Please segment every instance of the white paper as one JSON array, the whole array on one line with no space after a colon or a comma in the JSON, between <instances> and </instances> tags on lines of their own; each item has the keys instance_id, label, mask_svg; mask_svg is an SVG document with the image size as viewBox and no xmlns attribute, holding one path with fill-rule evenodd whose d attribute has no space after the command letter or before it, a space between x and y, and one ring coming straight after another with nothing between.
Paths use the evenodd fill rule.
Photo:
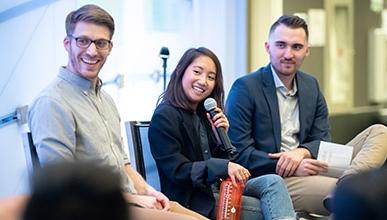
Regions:
<instances>
[{"instance_id":1,"label":"white paper","mask_svg":"<svg viewBox=\"0 0 387 220\"><path fill-rule=\"evenodd\" d=\"M335 167L344 168L349 166L350 165L352 156L353 148L352 146L343 145L334 143L321 141L320 144L318 155L317 159L320 160L327 162L329 167Z\"/></svg>"}]
</instances>

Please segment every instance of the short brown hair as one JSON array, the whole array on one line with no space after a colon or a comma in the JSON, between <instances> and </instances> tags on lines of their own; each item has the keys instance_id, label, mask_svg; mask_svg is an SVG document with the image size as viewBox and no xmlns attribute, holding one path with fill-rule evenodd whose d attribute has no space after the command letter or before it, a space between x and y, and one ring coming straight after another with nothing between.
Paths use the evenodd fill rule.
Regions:
<instances>
[{"instance_id":1,"label":"short brown hair","mask_svg":"<svg viewBox=\"0 0 387 220\"><path fill-rule=\"evenodd\" d=\"M306 38L307 40L309 35L307 23L306 24L305 20L297 16L291 15L284 15L280 17L272 24L272 25L270 29L269 35L274 32L277 27L281 24L293 29L300 28L304 29L306 36Z\"/></svg>"},{"instance_id":2,"label":"short brown hair","mask_svg":"<svg viewBox=\"0 0 387 220\"><path fill-rule=\"evenodd\" d=\"M104 26L108 28L110 32L110 39L113 36L115 27L114 20L110 14L99 6L91 4L87 4L89 5L85 5L78 9L69 13L66 18L66 24L65 22L67 36L71 36L72 35L75 28L76 23L79 22L83 21L84 22L91 23Z\"/></svg>"}]
</instances>

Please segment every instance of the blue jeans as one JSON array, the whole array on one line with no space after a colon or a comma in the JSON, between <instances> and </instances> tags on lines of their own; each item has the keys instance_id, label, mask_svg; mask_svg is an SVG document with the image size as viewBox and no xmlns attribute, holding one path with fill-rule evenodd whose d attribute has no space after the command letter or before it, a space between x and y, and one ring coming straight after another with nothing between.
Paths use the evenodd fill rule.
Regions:
<instances>
[{"instance_id":1,"label":"blue jeans","mask_svg":"<svg viewBox=\"0 0 387 220\"><path fill-rule=\"evenodd\" d=\"M292 201L289 195L286 185L284 181L280 176L273 174L269 174L261 176L248 180L245 186L244 195L248 197L243 198L242 202L242 206L241 219L258 219L256 212L261 209L263 216L265 220L289 220L296 219L296 214L293 207ZM246 200L245 198L248 198L250 199ZM255 198L250 198L249 197L254 197Z\"/></svg>"},{"instance_id":2,"label":"blue jeans","mask_svg":"<svg viewBox=\"0 0 387 220\"><path fill-rule=\"evenodd\" d=\"M260 202L257 197L245 196L243 194L242 199L241 214L240 219L243 220L262 220L264 219L262 213L260 205ZM216 204L218 204L218 199L219 195L218 193L214 193L214 196L216 200Z\"/></svg>"}]
</instances>

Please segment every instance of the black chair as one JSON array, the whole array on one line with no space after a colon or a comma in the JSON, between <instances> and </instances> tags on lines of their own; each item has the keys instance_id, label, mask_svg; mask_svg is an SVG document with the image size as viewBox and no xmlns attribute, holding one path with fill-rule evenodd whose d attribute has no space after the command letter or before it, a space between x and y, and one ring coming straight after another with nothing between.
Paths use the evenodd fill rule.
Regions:
<instances>
[{"instance_id":1,"label":"black chair","mask_svg":"<svg viewBox=\"0 0 387 220\"><path fill-rule=\"evenodd\" d=\"M158 172L156 164L154 159L151 153L149 144L148 135L149 121L130 121L125 123L128 139L129 151L131 155L131 163L135 165L136 170L140 173L147 182L149 184L155 188L156 190L160 190L160 181ZM133 140L131 145L130 140Z\"/></svg>"},{"instance_id":2,"label":"black chair","mask_svg":"<svg viewBox=\"0 0 387 220\"><path fill-rule=\"evenodd\" d=\"M22 137L23 141L25 155L28 171L30 178L31 178L34 172L35 171L40 168L39 158L38 157L35 145L33 143L32 136L31 132L24 132L26 133L22 133Z\"/></svg>"}]
</instances>

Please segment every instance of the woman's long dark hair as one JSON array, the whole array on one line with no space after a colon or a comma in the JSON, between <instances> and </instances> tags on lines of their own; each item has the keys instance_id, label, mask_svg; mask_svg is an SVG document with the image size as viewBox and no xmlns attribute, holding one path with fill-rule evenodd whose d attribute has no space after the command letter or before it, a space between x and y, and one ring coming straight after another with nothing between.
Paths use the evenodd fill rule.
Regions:
<instances>
[{"instance_id":1,"label":"woman's long dark hair","mask_svg":"<svg viewBox=\"0 0 387 220\"><path fill-rule=\"evenodd\" d=\"M217 102L218 106L222 109L224 108L224 92L222 71L220 62L216 55L210 50L204 47L200 47L198 48L191 48L186 51L181 58L178 63L175 69L172 73L166 91L159 96L158 103L169 103L174 106L189 110L196 111L191 106L189 101L183 89L182 83L182 79L185 72L189 65L198 57L203 55L211 58L215 65L216 69L216 74L215 85L212 93L208 96L214 98ZM203 105L204 100L199 103L198 107L198 111L204 110Z\"/></svg>"}]
</instances>

